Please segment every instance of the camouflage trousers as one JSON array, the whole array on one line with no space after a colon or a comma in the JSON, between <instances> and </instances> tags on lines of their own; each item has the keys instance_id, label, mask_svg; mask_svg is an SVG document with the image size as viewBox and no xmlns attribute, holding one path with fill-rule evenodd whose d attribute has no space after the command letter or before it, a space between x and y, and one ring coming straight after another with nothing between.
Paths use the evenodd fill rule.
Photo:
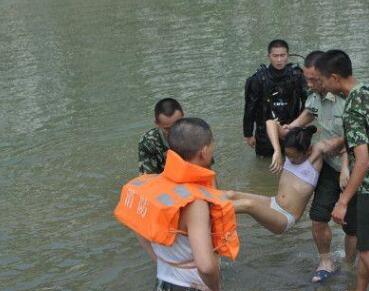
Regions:
<instances>
[{"instance_id":1,"label":"camouflage trousers","mask_svg":"<svg viewBox=\"0 0 369 291\"><path fill-rule=\"evenodd\" d=\"M157 279L156 281L156 285L154 289L154 291L202 291L200 290L195 288L179 286L168 282Z\"/></svg>"}]
</instances>

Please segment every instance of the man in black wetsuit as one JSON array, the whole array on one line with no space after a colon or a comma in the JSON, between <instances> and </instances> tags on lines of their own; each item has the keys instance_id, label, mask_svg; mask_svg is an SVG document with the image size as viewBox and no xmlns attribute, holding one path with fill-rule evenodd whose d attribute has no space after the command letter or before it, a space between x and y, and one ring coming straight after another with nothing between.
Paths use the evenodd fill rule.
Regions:
<instances>
[{"instance_id":1,"label":"man in black wetsuit","mask_svg":"<svg viewBox=\"0 0 369 291\"><path fill-rule=\"evenodd\" d=\"M266 121L269 119L278 119L281 125L291 122L298 117L303 108L306 97L305 86L305 82L302 71L298 66L288 62L289 52L289 48L286 41L277 39L272 41L268 46L268 57L270 61L270 66L261 65L255 74L246 80L245 89L245 106L243 124L243 129L245 141L248 145L254 148L257 156L272 156L274 151L267 134L266 129ZM256 123L256 127L254 132L254 123Z\"/></svg>"}]
</instances>

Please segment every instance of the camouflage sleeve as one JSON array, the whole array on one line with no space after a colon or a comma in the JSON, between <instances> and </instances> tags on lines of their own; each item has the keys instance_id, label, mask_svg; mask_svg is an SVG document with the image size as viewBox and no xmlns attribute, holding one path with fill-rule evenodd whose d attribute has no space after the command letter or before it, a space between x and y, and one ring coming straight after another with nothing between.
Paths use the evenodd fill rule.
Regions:
<instances>
[{"instance_id":1,"label":"camouflage sleeve","mask_svg":"<svg viewBox=\"0 0 369 291\"><path fill-rule=\"evenodd\" d=\"M369 139L367 131L368 126L368 122L369 108L368 103L363 103L362 98L354 98L350 107L347 112L348 116L345 120L345 134L348 147L352 148L362 144L369 144ZM369 101L368 99L364 101Z\"/></svg>"},{"instance_id":2,"label":"camouflage sleeve","mask_svg":"<svg viewBox=\"0 0 369 291\"><path fill-rule=\"evenodd\" d=\"M139 169L139 173L142 174L150 174L157 173L158 164L157 157L153 149L150 144L145 138L141 139L138 145L138 153Z\"/></svg>"}]
</instances>

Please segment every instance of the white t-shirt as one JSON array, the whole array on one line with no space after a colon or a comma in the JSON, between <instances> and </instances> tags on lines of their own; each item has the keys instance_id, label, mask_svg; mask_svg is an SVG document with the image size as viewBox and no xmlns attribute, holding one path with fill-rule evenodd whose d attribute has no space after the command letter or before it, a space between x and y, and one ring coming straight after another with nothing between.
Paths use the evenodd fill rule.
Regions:
<instances>
[{"instance_id":1,"label":"white t-shirt","mask_svg":"<svg viewBox=\"0 0 369 291\"><path fill-rule=\"evenodd\" d=\"M204 286L204 289L207 289L198 272L197 268L186 269L173 266L164 261L179 263L193 260L192 250L190 246L188 238L184 235L178 234L176 237L176 241L170 247L154 243L151 243L154 253L158 256L157 265L157 278L162 280L179 286L188 287L194 287L195 284L200 290L199 286Z\"/></svg>"}]
</instances>

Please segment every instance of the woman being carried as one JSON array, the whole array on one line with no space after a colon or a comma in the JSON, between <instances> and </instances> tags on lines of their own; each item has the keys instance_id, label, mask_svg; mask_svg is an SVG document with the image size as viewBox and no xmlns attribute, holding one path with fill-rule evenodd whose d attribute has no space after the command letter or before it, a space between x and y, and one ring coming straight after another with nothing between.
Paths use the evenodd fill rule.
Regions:
<instances>
[{"instance_id":1,"label":"woman being carried","mask_svg":"<svg viewBox=\"0 0 369 291\"><path fill-rule=\"evenodd\" d=\"M245 213L250 215L262 225L273 233L280 234L286 231L294 225L296 221L300 219L311 196L317 183L322 164L322 154L329 152L336 151L335 143L320 142L311 147L311 140L312 136L317 130L315 126L310 126L306 128L297 127L289 131L284 140L285 151L286 159L280 179L277 196L270 197L248 193L229 191L227 192L228 198L232 200L237 213Z\"/></svg>"}]
</instances>

